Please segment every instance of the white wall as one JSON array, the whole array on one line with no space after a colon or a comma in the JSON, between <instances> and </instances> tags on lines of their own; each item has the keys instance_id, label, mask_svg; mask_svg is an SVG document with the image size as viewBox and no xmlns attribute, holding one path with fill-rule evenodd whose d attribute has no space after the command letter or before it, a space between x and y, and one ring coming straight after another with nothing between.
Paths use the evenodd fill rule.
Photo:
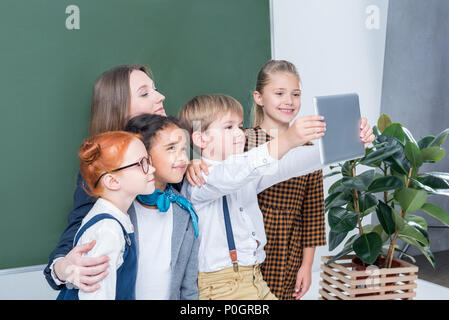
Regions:
<instances>
[{"instance_id":1,"label":"white wall","mask_svg":"<svg viewBox=\"0 0 449 320\"><path fill-rule=\"evenodd\" d=\"M53 290L48 284L43 274L43 270L46 265L39 265L37 266L0 270L0 300L55 300L58 294L58 291Z\"/></svg>"},{"instance_id":2,"label":"white wall","mask_svg":"<svg viewBox=\"0 0 449 320\"><path fill-rule=\"evenodd\" d=\"M301 76L303 88L302 107L299 116L313 114L312 96L355 92L359 93L361 112L362 116L367 117L371 126L375 125L380 114L381 95L384 59L388 5L388 0L345 0L341 1L329 0L271 0L272 58L289 60L295 64ZM342 246L329 253L328 246L317 248L313 270L319 270L321 256L337 254ZM329 187L337 178L324 180L325 197ZM328 234L329 229L326 216L326 229ZM324 173L328 172L327 168Z\"/></svg>"}]
</instances>

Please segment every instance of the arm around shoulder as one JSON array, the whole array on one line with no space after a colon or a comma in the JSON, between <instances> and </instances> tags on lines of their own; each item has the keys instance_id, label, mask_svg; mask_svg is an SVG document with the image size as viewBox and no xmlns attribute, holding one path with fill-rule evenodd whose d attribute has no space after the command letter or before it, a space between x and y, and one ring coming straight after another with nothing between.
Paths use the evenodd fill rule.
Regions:
<instances>
[{"instance_id":1,"label":"arm around shoulder","mask_svg":"<svg viewBox=\"0 0 449 320\"><path fill-rule=\"evenodd\" d=\"M83 219L92 207L95 202L95 199L89 196L82 187L82 179L80 174L78 174L76 189L74 195L74 203L73 208L68 217L68 225L61 236L56 247L49 256L49 262L43 273L47 281L52 288L59 291L63 286L59 280L53 277L51 267L55 259L66 256L73 247L73 241L76 233L80 226Z\"/></svg>"}]
</instances>

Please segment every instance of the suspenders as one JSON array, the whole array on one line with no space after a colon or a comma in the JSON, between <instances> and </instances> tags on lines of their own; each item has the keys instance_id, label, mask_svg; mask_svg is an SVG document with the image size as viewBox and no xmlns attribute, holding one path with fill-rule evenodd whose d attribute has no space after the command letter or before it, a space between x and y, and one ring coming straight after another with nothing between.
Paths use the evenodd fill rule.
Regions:
<instances>
[{"instance_id":1,"label":"suspenders","mask_svg":"<svg viewBox=\"0 0 449 320\"><path fill-rule=\"evenodd\" d=\"M223 209L226 232L226 233L228 245L230 257L233 265L233 268L234 272L238 272L238 266L237 253L235 245L234 239L231 222L229 212L226 196L223 196Z\"/></svg>"}]
</instances>

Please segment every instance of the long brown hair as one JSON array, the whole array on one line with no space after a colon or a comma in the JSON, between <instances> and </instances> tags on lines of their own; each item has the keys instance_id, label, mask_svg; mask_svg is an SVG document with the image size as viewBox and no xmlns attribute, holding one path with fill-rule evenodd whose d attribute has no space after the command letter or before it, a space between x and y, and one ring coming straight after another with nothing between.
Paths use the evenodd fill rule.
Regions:
<instances>
[{"instance_id":1,"label":"long brown hair","mask_svg":"<svg viewBox=\"0 0 449 320\"><path fill-rule=\"evenodd\" d=\"M294 64L288 61L284 60L269 60L261 69L258 74L256 86L255 90L262 94L263 88L269 83L270 79L270 75L280 72L287 72L297 76L300 83L301 81L299 74ZM253 112L253 128L258 126L263 122L264 114L263 107L258 105L254 101Z\"/></svg>"},{"instance_id":2,"label":"long brown hair","mask_svg":"<svg viewBox=\"0 0 449 320\"><path fill-rule=\"evenodd\" d=\"M130 99L131 99L129 82L131 71L138 70L145 72L151 78L153 78L151 73L147 67L143 65L121 65L104 72L97 80L94 87L91 105L91 112L89 128L89 136L94 136L102 132L111 131L123 130L129 118Z\"/></svg>"}]
</instances>

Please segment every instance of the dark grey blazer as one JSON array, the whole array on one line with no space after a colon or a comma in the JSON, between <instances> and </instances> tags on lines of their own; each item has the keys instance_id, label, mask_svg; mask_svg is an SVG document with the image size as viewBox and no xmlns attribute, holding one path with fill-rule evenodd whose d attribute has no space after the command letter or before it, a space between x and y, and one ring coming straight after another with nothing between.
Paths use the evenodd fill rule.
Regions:
<instances>
[{"instance_id":1,"label":"dark grey blazer","mask_svg":"<svg viewBox=\"0 0 449 320\"><path fill-rule=\"evenodd\" d=\"M170 300L194 300L198 299L198 286L197 282L198 274L198 261L199 239L195 237L193 225L190 218L190 214L175 203L172 203L173 211L173 227L171 249L171 277ZM133 223L135 235L138 249L138 227L136 213L133 204L128 211L132 223ZM181 196L179 192L173 189L174 193ZM140 232L146 232L144 229Z\"/></svg>"}]
</instances>

